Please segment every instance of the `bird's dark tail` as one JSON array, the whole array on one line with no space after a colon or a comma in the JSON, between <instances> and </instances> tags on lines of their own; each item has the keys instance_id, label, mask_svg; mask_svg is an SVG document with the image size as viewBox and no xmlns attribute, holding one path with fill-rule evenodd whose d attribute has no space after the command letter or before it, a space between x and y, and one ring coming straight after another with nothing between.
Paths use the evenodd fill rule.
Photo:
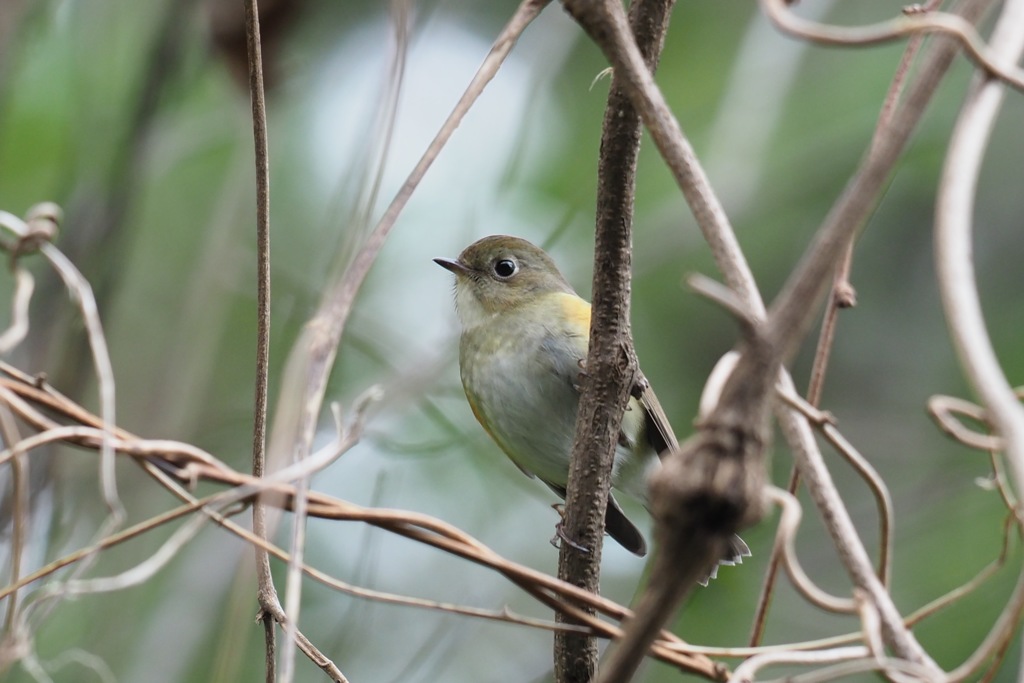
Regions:
<instances>
[{"instance_id":1,"label":"bird's dark tail","mask_svg":"<svg viewBox=\"0 0 1024 683\"><path fill-rule=\"evenodd\" d=\"M642 557L646 555L647 551L646 541L637 527L627 518L615 499L609 494L605 522L605 529L607 533L626 549L638 556Z\"/></svg>"},{"instance_id":2,"label":"bird's dark tail","mask_svg":"<svg viewBox=\"0 0 1024 683\"><path fill-rule=\"evenodd\" d=\"M627 517L614 498L609 496L605 522L606 532L627 550L640 557L646 556L647 551L647 543L639 530ZM698 582L703 586L707 586L710 580L716 578L719 566L732 566L742 563L744 557L751 557L751 551L742 538L734 534L730 540L728 547L722 558L706 577Z\"/></svg>"},{"instance_id":3,"label":"bird's dark tail","mask_svg":"<svg viewBox=\"0 0 1024 683\"><path fill-rule=\"evenodd\" d=\"M706 587L711 579L717 578L717 573L720 566L732 566L742 563L744 557L748 557L752 554L749 548L742 538L734 534L731 539L728 547L724 556L705 578L698 583Z\"/></svg>"}]
</instances>

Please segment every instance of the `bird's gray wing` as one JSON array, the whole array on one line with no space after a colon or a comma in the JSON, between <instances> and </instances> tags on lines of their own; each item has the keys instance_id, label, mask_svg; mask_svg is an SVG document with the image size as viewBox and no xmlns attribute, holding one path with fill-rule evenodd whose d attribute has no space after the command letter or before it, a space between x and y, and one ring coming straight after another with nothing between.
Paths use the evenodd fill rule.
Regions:
<instances>
[{"instance_id":1,"label":"bird's gray wing","mask_svg":"<svg viewBox=\"0 0 1024 683\"><path fill-rule=\"evenodd\" d=\"M672 429L668 419L649 382L642 373L638 373L638 378L631 392L640 404L645 414L645 435L649 443L660 456L678 447L678 441ZM552 363L550 370L562 378L579 394L585 368L586 354L586 341L576 335L569 338L552 335L541 344L549 360L559 359L559 363ZM619 442L622 446L633 447L627 435L620 433Z\"/></svg>"},{"instance_id":2,"label":"bird's gray wing","mask_svg":"<svg viewBox=\"0 0 1024 683\"><path fill-rule=\"evenodd\" d=\"M645 431L648 442L661 458L668 452L677 449L679 444L667 417L648 380L641 373L633 389L633 395L639 402L645 413Z\"/></svg>"}]
</instances>

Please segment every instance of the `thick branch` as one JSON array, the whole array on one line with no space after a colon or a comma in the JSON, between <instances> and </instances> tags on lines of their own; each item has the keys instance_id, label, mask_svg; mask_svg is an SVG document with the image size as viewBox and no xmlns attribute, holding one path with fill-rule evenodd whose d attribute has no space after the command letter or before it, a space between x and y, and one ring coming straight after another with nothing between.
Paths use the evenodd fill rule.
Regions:
<instances>
[{"instance_id":1,"label":"thick branch","mask_svg":"<svg viewBox=\"0 0 1024 683\"><path fill-rule=\"evenodd\" d=\"M565 529L569 538L592 552L584 553L564 542L559 556L559 575L561 579L595 593L599 590L601 552L612 462L617 444L622 416L638 374L629 321L633 206L636 168L642 130L641 121L617 75L613 77L604 119L599 160L593 286L593 303L589 349L567 487ZM630 26L648 68L653 71L659 59L674 0L637 0L630 8ZM555 637L555 671L557 682L590 681L595 673L598 656L596 639L560 631Z\"/></svg>"},{"instance_id":2,"label":"thick branch","mask_svg":"<svg viewBox=\"0 0 1024 683\"><path fill-rule=\"evenodd\" d=\"M693 211L729 284L748 307L752 317L761 319L764 307L720 203L649 72L643 68L636 49L621 26L621 7L613 0L586 3L565 1L568 8L604 52L620 77ZM779 360L790 357L801 340L838 257L874 207L874 203L913 129L912 121L896 119L887 138L873 150L822 227L815 242L777 302L762 350ZM817 503L854 581L876 603L886 641L901 657L930 666L934 665L900 621L897 610L874 575L870 560L835 490L805 421L787 411L783 416L783 427L810 482ZM908 97L907 111L921 111L934 87L934 81ZM739 365L733 379L750 377L748 372L773 367L775 362L749 364L742 374ZM761 413L758 405L750 403L751 417ZM756 431L756 420L750 420L747 427ZM783 379L786 387L793 386L788 377Z\"/></svg>"}]
</instances>

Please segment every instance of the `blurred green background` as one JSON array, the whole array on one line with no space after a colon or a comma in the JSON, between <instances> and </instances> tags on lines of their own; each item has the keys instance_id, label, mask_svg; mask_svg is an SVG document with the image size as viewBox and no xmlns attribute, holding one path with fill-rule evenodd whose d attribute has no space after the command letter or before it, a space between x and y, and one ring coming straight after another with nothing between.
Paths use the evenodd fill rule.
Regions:
<instances>
[{"instance_id":1,"label":"blurred green background","mask_svg":"<svg viewBox=\"0 0 1024 683\"><path fill-rule=\"evenodd\" d=\"M254 182L250 106L245 84L241 2L6 0L0 6L0 209L20 215L39 200L56 200L67 212L59 244L94 284L117 378L118 423L137 434L192 442L241 470L248 470L255 348ZM488 233L514 233L546 245L581 294L589 293L597 148L608 82L603 58L555 3L532 26L415 193L359 296L327 397L347 406L372 383L387 389L362 442L314 480L313 487L353 502L422 511L456 524L510 559L554 573L552 495L514 469L474 422L459 386L450 276L431 263ZM272 410L286 353L315 308L334 259L382 211L463 90L516 3L437 1L412 2L407 41L398 40L388 3L378 0L263 2L268 77L273 247ZM969 396L951 348L936 291L931 231L935 186L971 69L960 59L939 93L857 250L853 276L860 305L842 316L822 405L889 484L896 510L894 596L905 614L972 577L999 553L1003 511L997 495L975 484L989 472L988 460L943 438L925 415L925 401L936 392ZM766 299L773 297L865 151L902 45L843 51L804 45L776 34L750 2L679 2L657 78L719 191ZM56 602L18 632L54 681L252 681L263 675L250 548L219 529L207 528L153 579L135 588ZM521 627L363 601L306 583L300 626L352 681L540 681L550 679L550 634ZM719 275L683 201L650 142L645 141L637 186L633 323L640 358L680 436L688 433L704 377L737 336L731 319L681 284L689 272ZM496 575L362 524L314 521L309 524L308 561L347 582L387 591L544 617L551 616ZM1024 377L1020 163L1024 156L1021 97L1010 95L979 188L975 259L991 333L1010 381ZM87 543L102 521L95 456L58 450L32 458L36 490L29 569ZM27 372L46 372L58 388L95 408L95 382L80 323L65 293L38 261L31 263L40 278L29 340L9 359ZM744 534L755 555L695 595L677 618L677 633L698 644L745 645L774 530L774 516ZM1006 569L977 593L915 629L925 646L947 670L959 664L978 644L1009 595L1014 573ZM771 613L766 642L779 643L857 630L856 621L823 614L802 603L783 579ZM822 585L844 593L848 581L818 521L808 513L797 545L807 570ZM875 504L851 470L825 449L842 493L870 548L877 542ZM173 499L127 462L118 481L133 521L170 507ZM898 14L900 3L803 1L800 12L842 23L865 23ZM603 567L603 592L628 603L642 578L645 563L609 543ZM116 574L147 558L172 531L163 529L104 553L87 576ZM408 50L397 103L388 105L396 45ZM784 486L792 459L778 441L771 478ZM651 662L636 680L677 681L678 672ZM394 112L396 128L373 195L388 117ZM805 387L813 338L793 369L798 385ZM997 680L1014 680L1020 653L1015 644ZM300 657L297 681L324 679ZM6 680L33 680L22 664L15 664Z\"/></svg>"}]
</instances>

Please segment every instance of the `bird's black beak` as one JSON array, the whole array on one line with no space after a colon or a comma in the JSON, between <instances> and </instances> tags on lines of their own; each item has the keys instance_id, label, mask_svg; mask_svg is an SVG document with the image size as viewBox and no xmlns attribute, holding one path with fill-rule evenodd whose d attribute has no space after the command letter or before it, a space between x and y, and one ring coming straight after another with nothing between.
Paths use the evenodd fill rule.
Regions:
<instances>
[{"instance_id":1,"label":"bird's black beak","mask_svg":"<svg viewBox=\"0 0 1024 683\"><path fill-rule=\"evenodd\" d=\"M434 262L457 276L464 275L462 276L469 275L470 269L460 262L461 261L444 258L434 258Z\"/></svg>"}]
</instances>

